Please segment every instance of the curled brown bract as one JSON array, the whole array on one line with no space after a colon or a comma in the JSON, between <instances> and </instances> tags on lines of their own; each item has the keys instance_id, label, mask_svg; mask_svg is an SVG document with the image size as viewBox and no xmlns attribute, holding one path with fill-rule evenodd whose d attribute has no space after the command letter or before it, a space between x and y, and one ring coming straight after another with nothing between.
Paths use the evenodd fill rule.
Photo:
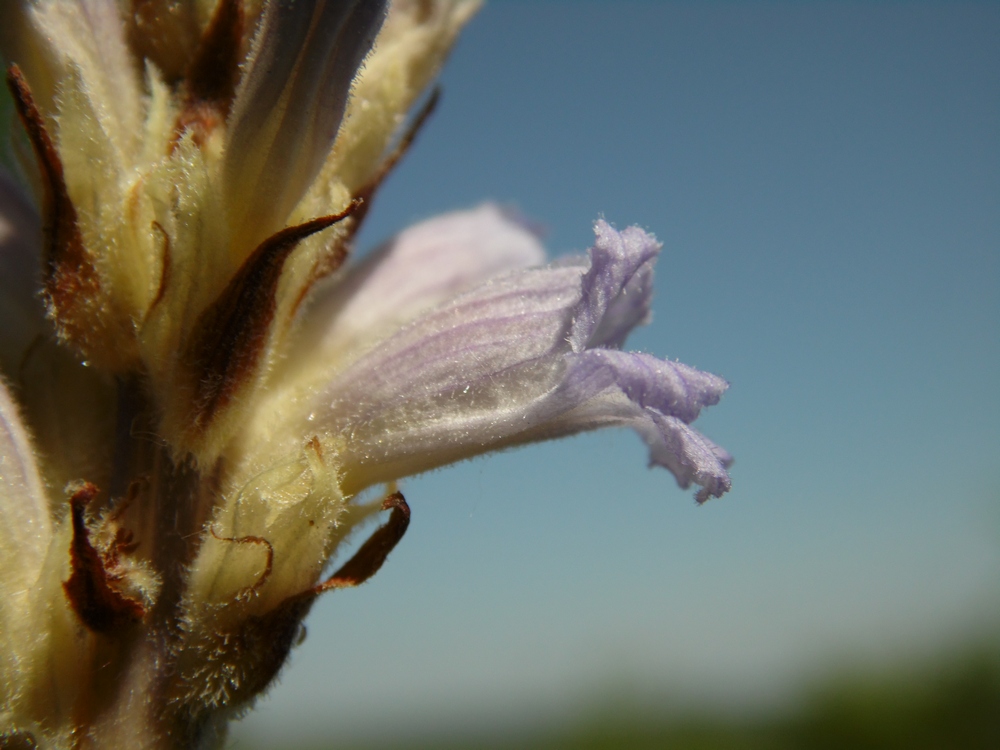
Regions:
<instances>
[{"instance_id":1,"label":"curled brown bract","mask_svg":"<svg viewBox=\"0 0 1000 750\"><path fill-rule=\"evenodd\" d=\"M63 587L71 606L86 627L96 633L110 634L142 620L146 614L146 607L143 602L130 596L121 590L122 579L110 570L116 565L118 555L135 549L130 533L122 529L116 536L108 555L102 555L92 544L85 516L86 507L99 495L98 487L85 482L73 494L70 499L73 533L70 554L72 574Z\"/></svg>"},{"instance_id":2,"label":"curled brown bract","mask_svg":"<svg viewBox=\"0 0 1000 750\"><path fill-rule=\"evenodd\" d=\"M26 79L18 66L13 64L8 67L6 80L19 116L35 155L41 179L42 195L41 209L44 237L44 298L62 336L79 344L86 340L89 332L75 311L94 298L100 288L99 276L81 238L76 211L68 192L62 162Z\"/></svg>"},{"instance_id":3,"label":"curled brown bract","mask_svg":"<svg viewBox=\"0 0 1000 750\"><path fill-rule=\"evenodd\" d=\"M209 531L216 540L240 544L252 544L264 546L266 550L266 560L264 570L258 578L255 583L241 590L236 596L239 601L246 601L256 595L270 577L273 569L274 553L273 545L262 537L250 535L239 537L226 537L218 535L213 526Z\"/></svg>"},{"instance_id":4,"label":"curled brown bract","mask_svg":"<svg viewBox=\"0 0 1000 750\"><path fill-rule=\"evenodd\" d=\"M287 259L302 240L351 216L362 204L356 200L340 213L319 218L281 230L267 239L253 252L217 299L202 314L196 324L192 338L184 354L186 371L192 374L191 413L189 424L201 432L210 424L214 416L228 405L240 387L254 376L266 345L276 307L277 288ZM340 261L347 258L344 250Z\"/></svg>"}]
</instances>

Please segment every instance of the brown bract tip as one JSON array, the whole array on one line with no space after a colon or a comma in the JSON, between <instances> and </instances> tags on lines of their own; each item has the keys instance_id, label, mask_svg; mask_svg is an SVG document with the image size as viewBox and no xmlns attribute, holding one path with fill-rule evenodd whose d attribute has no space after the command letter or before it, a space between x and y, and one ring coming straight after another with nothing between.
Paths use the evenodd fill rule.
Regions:
<instances>
[{"instance_id":1,"label":"brown bract tip","mask_svg":"<svg viewBox=\"0 0 1000 750\"><path fill-rule=\"evenodd\" d=\"M73 530L73 538L70 549L72 574L63 587L71 606L84 624L92 631L107 634L142 620L147 612L143 602L121 591L122 577L110 571L118 563L118 553L128 552L134 549L130 535L123 531L117 535L108 555L103 555L93 546L85 517L85 509L98 494L97 486L85 482L73 494L70 499Z\"/></svg>"},{"instance_id":2,"label":"brown bract tip","mask_svg":"<svg viewBox=\"0 0 1000 750\"><path fill-rule=\"evenodd\" d=\"M308 593L314 597L329 589L354 587L362 584L375 575L385 562L388 556L404 536L410 521L410 509L402 494L397 491L383 499L382 509L392 511L387 522L376 530L349 560L328 579L311 589Z\"/></svg>"},{"instance_id":3,"label":"brown bract tip","mask_svg":"<svg viewBox=\"0 0 1000 750\"><path fill-rule=\"evenodd\" d=\"M209 528L212 537L218 540L238 544L250 544L259 545L265 548L266 554L265 568L255 583L241 590L237 595L237 599L243 601L248 600L258 593L270 577L273 569L274 553L273 545L264 538L259 536L225 537L218 535L213 526Z\"/></svg>"},{"instance_id":4,"label":"brown bract tip","mask_svg":"<svg viewBox=\"0 0 1000 750\"><path fill-rule=\"evenodd\" d=\"M196 143L203 144L214 130L226 121L239 80L239 67L245 19L241 0L221 0L201 39L195 55L185 73L183 84L186 92L183 108L175 126L175 143L185 131L190 130Z\"/></svg>"},{"instance_id":5,"label":"brown bract tip","mask_svg":"<svg viewBox=\"0 0 1000 750\"><path fill-rule=\"evenodd\" d=\"M435 87L428 98L418 110L392 150L387 154L371 179L358 191L357 195L364 202L356 217L355 228L359 227L370 209L372 200L375 194L389 175L410 150L419 134L440 103L441 95L441 87Z\"/></svg>"},{"instance_id":6,"label":"brown bract tip","mask_svg":"<svg viewBox=\"0 0 1000 750\"><path fill-rule=\"evenodd\" d=\"M185 76L189 98L217 102L227 113L239 79L240 48L243 36L244 18L243 4L238 0L221 0L200 42L198 49Z\"/></svg>"},{"instance_id":7,"label":"brown bract tip","mask_svg":"<svg viewBox=\"0 0 1000 750\"><path fill-rule=\"evenodd\" d=\"M203 431L218 412L228 405L239 388L254 377L266 344L277 305L277 289L286 260L302 240L350 216L360 204L354 202L341 213L312 220L277 232L266 240L252 253L215 302L211 304L199 318L185 355L188 371L194 376L193 413L190 424Z\"/></svg>"},{"instance_id":8,"label":"brown bract tip","mask_svg":"<svg viewBox=\"0 0 1000 750\"><path fill-rule=\"evenodd\" d=\"M29 139L38 164L43 192L41 209L44 235L44 295L49 308L64 335L71 339L86 338L82 321L73 321L72 310L93 298L100 288L97 272L85 248L79 231L76 211L67 190L63 166L57 150L47 130L44 119L36 104L26 79L18 66L13 64L8 67L6 80L14 101L15 107Z\"/></svg>"},{"instance_id":9,"label":"brown bract tip","mask_svg":"<svg viewBox=\"0 0 1000 750\"><path fill-rule=\"evenodd\" d=\"M394 147L385 157L373 176L358 190L355 200L361 203L353 215L353 222L350 228L350 237L355 236L360 229L372 205L373 198L385 180L409 151L421 131L438 106L441 96L441 87L435 87L431 94L420 108ZM297 311L305 301L317 282L329 276L339 268L346 256L346 248L342 245L330 253L322 255L318 258L313 268L308 281L302 288L293 306L293 312Z\"/></svg>"}]
</instances>

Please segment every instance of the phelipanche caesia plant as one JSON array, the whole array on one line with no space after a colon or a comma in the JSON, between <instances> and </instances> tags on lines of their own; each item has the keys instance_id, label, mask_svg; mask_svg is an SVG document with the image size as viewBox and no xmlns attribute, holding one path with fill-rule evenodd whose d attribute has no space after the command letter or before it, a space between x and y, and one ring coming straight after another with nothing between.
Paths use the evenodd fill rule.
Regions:
<instances>
[{"instance_id":1,"label":"phelipanche caesia plant","mask_svg":"<svg viewBox=\"0 0 1000 750\"><path fill-rule=\"evenodd\" d=\"M477 2L456 0L5 0L0 11L0 36L16 117L11 142L20 178L0 181L0 731L3 747L88 748L218 747L229 719L248 707L278 673L314 600L324 591L360 584L376 572L405 531L410 513L395 480L485 452L607 426L631 426L649 445L651 463L665 467L702 502L729 489L728 454L690 427L702 407L716 403L727 386L723 379L678 363L620 350L629 331L649 318L652 274L660 244L640 228L618 230L599 220L589 254L547 265L538 238L516 217L490 204L435 218L406 230L351 267L343 264L379 185L411 142L436 100L424 93ZM346 536L385 511L389 515L336 571L323 571ZM371 487L385 486L384 499L369 500Z\"/></svg>"}]
</instances>

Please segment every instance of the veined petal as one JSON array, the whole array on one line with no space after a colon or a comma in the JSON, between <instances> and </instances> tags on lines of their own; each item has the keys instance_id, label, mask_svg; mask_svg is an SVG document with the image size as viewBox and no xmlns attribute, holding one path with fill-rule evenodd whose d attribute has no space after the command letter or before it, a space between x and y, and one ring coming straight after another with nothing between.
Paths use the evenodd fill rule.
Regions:
<instances>
[{"instance_id":1,"label":"veined petal","mask_svg":"<svg viewBox=\"0 0 1000 750\"><path fill-rule=\"evenodd\" d=\"M703 407L716 403L727 385L721 378L680 364L655 359L649 355L592 349L582 354L555 355L522 363L457 390L450 386L430 398L419 392L430 384L397 382L399 392L387 410L374 415L356 412L350 416L345 461L346 482L358 481L363 485L414 473L499 448L560 437L606 427L630 427L640 434L650 449L650 463L671 470L682 488L699 485L698 502L723 495L731 486L726 468L733 462L730 455L688 425Z\"/></svg>"},{"instance_id":2,"label":"veined petal","mask_svg":"<svg viewBox=\"0 0 1000 750\"><path fill-rule=\"evenodd\" d=\"M636 428L650 447L651 462L672 470L681 486L700 484L699 501L728 490L727 454L687 426L703 407L717 402L727 385L723 379L680 364L659 360L649 355L583 347L588 341L621 341L648 310L649 275L659 244L638 228L619 233L601 222L589 264L564 263L513 272L495 279L419 317L348 366L321 391L298 399L316 425L323 424L341 433L345 447L341 455L345 490L349 494L374 483L388 481L499 448L613 425Z\"/></svg>"},{"instance_id":3,"label":"veined petal","mask_svg":"<svg viewBox=\"0 0 1000 750\"><path fill-rule=\"evenodd\" d=\"M677 418L688 424L697 418L702 407L717 404L729 385L723 378L680 363L662 360L647 354L603 349L593 349L568 357L571 365L563 386L575 401L582 402L613 386L621 390L631 402L643 409L652 409L664 415Z\"/></svg>"},{"instance_id":4,"label":"veined petal","mask_svg":"<svg viewBox=\"0 0 1000 750\"><path fill-rule=\"evenodd\" d=\"M451 213L430 219L408 228L373 252L345 276L329 286L309 311L304 327L288 360L290 368L297 369L310 359L322 362L328 377L330 362L336 362L341 369L352 359L352 353L385 337L426 311L494 277L511 270L540 265L545 262L545 252L536 235L515 217L492 203L474 209Z\"/></svg>"},{"instance_id":5,"label":"veined petal","mask_svg":"<svg viewBox=\"0 0 1000 750\"><path fill-rule=\"evenodd\" d=\"M502 373L550 358L566 350L565 329L579 296L580 268L558 266L513 273L491 281L448 304L431 311L386 340L333 380L327 392L333 399L334 414L348 407L353 412L369 410L374 414L396 400L399 387L405 382L405 401L446 399L480 384L489 386Z\"/></svg>"},{"instance_id":6,"label":"veined petal","mask_svg":"<svg viewBox=\"0 0 1000 750\"><path fill-rule=\"evenodd\" d=\"M237 247L249 252L260 240L283 227L287 217L320 170L340 127L352 82L384 19L387 3L383 0L284 0L267 4L233 108L227 139L224 173L226 201Z\"/></svg>"},{"instance_id":7,"label":"veined petal","mask_svg":"<svg viewBox=\"0 0 1000 750\"><path fill-rule=\"evenodd\" d=\"M629 383L614 383L597 395L541 423L525 436L525 441L552 438L605 427L628 427L636 431L648 445L650 465L665 467L674 474L679 486L686 489L693 484L701 487L694 497L701 504L711 497L719 497L730 489L731 483L727 470L733 460L731 455L677 417L663 414L654 408L641 406L626 393ZM580 392L571 387L552 396L553 405L557 406L580 396ZM645 389L671 391L669 383L653 382L646 384ZM568 382L574 379L571 371ZM713 378L708 373L698 373Z\"/></svg>"},{"instance_id":8,"label":"veined petal","mask_svg":"<svg viewBox=\"0 0 1000 750\"><path fill-rule=\"evenodd\" d=\"M629 332L637 325L648 321L653 267L661 245L653 236L636 227L630 227L618 233L604 220L595 223L595 244L590 253L591 264L583 282L581 303L570 333L570 341L574 352L596 346L621 346Z\"/></svg>"}]
</instances>

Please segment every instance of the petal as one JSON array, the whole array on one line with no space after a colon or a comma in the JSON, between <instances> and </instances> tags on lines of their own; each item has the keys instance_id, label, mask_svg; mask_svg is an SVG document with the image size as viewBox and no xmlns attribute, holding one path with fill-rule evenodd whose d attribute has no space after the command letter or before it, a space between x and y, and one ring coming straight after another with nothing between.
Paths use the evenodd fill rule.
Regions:
<instances>
[{"instance_id":1,"label":"petal","mask_svg":"<svg viewBox=\"0 0 1000 750\"><path fill-rule=\"evenodd\" d=\"M590 347L601 346L620 346L633 327L648 320L653 267L661 245L655 238L637 227L631 227L621 232L615 231L606 221L600 220L595 225L596 242L590 253L591 265L584 280L579 311L574 318L570 339L573 350L578 352Z\"/></svg>"},{"instance_id":2,"label":"petal","mask_svg":"<svg viewBox=\"0 0 1000 750\"><path fill-rule=\"evenodd\" d=\"M651 452L651 462L669 469L675 476L680 486L686 488L692 483L702 487L694 496L700 504L712 497L720 497L731 488L731 480L726 469L734 462L730 454L677 418L657 415L654 411L650 416L659 432L651 439L645 436Z\"/></svg>"},{"instance_id":3,"label":"petal","mask_svg":"<svg viewBox=\"0 0 1000 750\"><path fill-rule=\"evenodd\" d=\"M267 4L233 108L226 144L225 189L230 223L237 238L237 246L252 249L261 239L282 228L289 214L321 168L338 132L354 76L369 50L386 14L387 2L374 0L284 0Z\"/></svg>"},{"instance_id":4,"label":"petal","mask_svg":"<svg viewBox=\"0 0 1000 750\"><path fill-rule=\"evenodd\" d=\"M341 433L346 447L342 455L345 489L349 494L373 483L388 481L499 448L609 426L629 426L638 431L650 447L651 462L672 470L681 486L700 485L699 501L728 490L727 455L687 426L704 406L716 403L727 386L723 379L680 364L611 349L576 350L576 342L607 339L622 340L648 301L650 266L659 246L640 229L619 233L601 224L589 265L560 263L511 273L491 281L420 317L366 353L319 391L300 399L313 421ZM628 289L647 302L639 304L621 302Z\"/></svg>"},{"instance_id":5,"label":"petal","mask_svg":"<svg viewBox=\"0 0 1000 750\"><path fill-rule=\"evenodd\" d=\"M716 403L727 384L719 377L680 364L659 360L648 355L593 349L585 353L530 360L480 378L460 388L442 376L437 382L445 387L435 389L428 380L415 384L398 377L391 407L376 414L357 411L349 416L348 451L344 458L349 484L356 465L363 484L392 479L503 447L559 437L606 427L631 427L641 435L650 449L650 463L670 470L684 489L695 483L702 488L696 495L699 502L724 494L732 486L726 469L732 460L728 454L688 425L704 406ZM472 363L450 361L455 369Z\"/></svg>"},{"instance_id":6,"label":"petal","mask_svg":"<svg viewBox=\"0 0 1000 750\"><path fill-rule=\"evenodd\" d=\"M496 389L503 372L538 367L538 376L509 379L516 391L507 396L512 406L519 409L528 391L540 396L558 383L558 376L544 377L542 371L560 367L558 355L570 352L565 336L580 297L580 281L587 267L557 265L514 272L491 280L472 291L421 316L346 366L332 371L326 358L312 363L301 359L302 368L287 367L285 372L295 377L272 379L274 386L232 452L236 460L256 461L291 451L305 436L328 433L346 433L363 426L366 437L354 447L363 453L369 449L363 442L380 431L402 435L408 429L406 412L433 418L443 405L460 417L463 409L486 408L484 419L495 420L494 407L502 396ZM380 468L379 477L412 474L450 460L428 455L392 469ZM485 401L477 402L472 382L483 388ZM356 482L344 491L350 495L361 488ZM464 449L467 456L482 451ZM359 454L354 458L372 463Z\"/></svg>"},{"instance_id":7,"label":"petal","mask_svg":"<svg viewBox=\"0 0 1000 750\"><path fill-rule=\"evenodd\" d=\"M495 205L486 204L474 209L442 215L410 227L382 246L326 290L310 310L294 353L288 358L293 367L306 358L336 359L342 368L352 359L351 352L364 348L364 342L376 342L428 310L504 272L545 263L545 252L536 236L519 220Z\"/></svg>"},{"instance_id":8,"label":"petal","mask_svg":"<svg viewBox=\"0 0 1000 750\"><path fill-rule=\"evenodd\" d=\"M584 401L613 386L619 389L634 403L641 408L653 409L662 414L677 418L689 424L697 418L702 407L716 404L729 386L723 378L680 363L662 360L646 354L600 349L595 349L570 356L570 370L565 379L563 387L578 401Z\"/></svg>"},{"instance_id":9,"label":"petal","mask_svg":"<svg viewBox=\"0 0 1000 750\"><path fill-rule=\"evenodd\" d=\"M727 469L733 462L731 455L677 417L664 415L652 408L643 408L631 400L620 390L613 388L592 399L551 419L547 424L541 425L529 439L543 439L606 427L628 427L636 431L647 444L650 454L650 464L666 468L674 474L679 486L686 489L694 484L702 488L694 495L700 504L712 497L720 497L732 487Z\"/></svg>"},{"instance_id":10,"label":"petal","mask_svg":"<svg viewBox=\"0 0 1000 750\"><path fill-rule=\"evenodd\" d=\"M425 315L377 346L333 381L328 389L337 410L349 407L354 412L365 410L374 414L401 397L404 401L448 399L476 385L491 387L500 373L551 359L567 350L564 333L579 296L580 268L557 266L514 273L492 280L472 292Z\"/></svg>"},{"instance_id":11,"label":"petal","mask_svg":"<svg viewBox=\"0 0 1000 750\"><path fill-rule=\"evenodd\" d=\"M9 376L13 376L27 347L45 329L44 312L36 293L40 288L40 262L41 230L38 215L19 189L7 175L0 171L0 366Z\"/></svg>"}]
</instances>

